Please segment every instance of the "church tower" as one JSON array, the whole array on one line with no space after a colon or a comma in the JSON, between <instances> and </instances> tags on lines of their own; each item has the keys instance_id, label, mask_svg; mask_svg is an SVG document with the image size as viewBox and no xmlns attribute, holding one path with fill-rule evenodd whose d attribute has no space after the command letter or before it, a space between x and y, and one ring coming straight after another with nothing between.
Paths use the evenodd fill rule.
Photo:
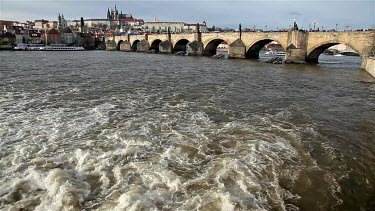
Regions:
<instances>
[{"instance_id":1,"label":"church tower","mask_svg":"<svg viewBox=\"0 0 375 211\"><path fill-rule=\"evenodd\" d=\"M107 16L107 20L111 20L111 14L108 6Z\"/></svg>"},{"instance_id":2,"label":"church tower","mask_svg":"<svg viewBox=\"0 0 375 211\"><path fill-rule=\"evenodd\" d=\"M119 15L116 4L115 5L115 14L114 19L117 20L118 20L118 15Z\"/></svg>"},{"instance_id":3,"label":"church tower","mask_svg":"<svg viewBox=\"0 0 375 211\"><path fill-rule=\"evenodd\" d=\"M116 5L115 4L115 8L111 10L111 20L116 20L117 18L117 12L118 14L117 9Z\"/></svg>"},{"instance_id":4,"label":"church tower","mask_svg":"<svg viewBox=\"0 0 375 211\"><path fill-rule=\"evenodd\" d=\"M108 6L107 15L107 20L116 21L118 21L120 16L121 16L117 8L117 6L115 3L115 7L110 10ZM122 10L121 13L122 15Z\"/></svg>"},{"instance_id":5,"label":"church tower","mask_svg":"<svg viewBox=\"0 0 375 211\"><path fill-rule=\"evenodd\" d=\"M58 19L58 28L60 28L62 23L62 18L59 12Z\"/></svg>"}]
</instances>

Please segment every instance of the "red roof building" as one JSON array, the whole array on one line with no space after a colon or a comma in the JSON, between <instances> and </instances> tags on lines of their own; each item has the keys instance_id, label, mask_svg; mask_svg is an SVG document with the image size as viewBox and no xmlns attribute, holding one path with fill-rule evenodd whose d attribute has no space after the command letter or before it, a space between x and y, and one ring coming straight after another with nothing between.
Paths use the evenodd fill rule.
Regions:
<instances>
[{"instance_id":1,"label":"red roof building","mask_svg":"<svg viewBox=\"0 0 375 211\"><path fill-rule=\"evenodd\" d=\"M61 34L60 33L57 29L54 28L50 30L45 34L45 40L47 44L61 44L62 42Z\"/></svg>"},{"instance_id":2,"label":"red roof building","mask_svg":"<svg viewBox=\"0 0 375 211\"><path fill-rule=\"evenodd\" d=\"M0 20L0 30L3 30L4 28L4 26L9 26L7 27L12 26L13 26L15 22L16 21L12 21Z\"/></svg>"}]
</instances>

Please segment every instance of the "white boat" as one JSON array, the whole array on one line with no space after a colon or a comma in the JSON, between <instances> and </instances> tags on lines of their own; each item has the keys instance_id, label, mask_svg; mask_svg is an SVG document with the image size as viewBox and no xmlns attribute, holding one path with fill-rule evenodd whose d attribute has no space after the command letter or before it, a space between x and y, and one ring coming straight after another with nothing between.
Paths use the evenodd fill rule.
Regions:
<instances>
[{"instance_id":1,"label":"white boat","mask_svg":"<svg viewBox=\"0 0 375 211\"><path fill-rule=\"evenodd\" d=\"M18 43L16 47L14 47L14 50L19 50L38 51L82 51L86 50L82 47L68 46L65 44L55 44L47 45L47 46L43 44L32 44Z\"/></svg>"},{"instance_id":2,"label":"white boat","mask_svg":"<svg viewBox=\"0 0 375 211\"><path fill-rule=\"evenodd\" d=\"M18 43L17 46L16 46L12 49L17 50L26 50L26 44L20 43Z\"/></svg>"},{"instance_id":3,"label":"white boat","mask_svg":"<svg viewBox=\"0 0 375 211\"><path fill-rule=\"evenodd\" d=\"M51 44L53 45L48 45L40 48L41 51L83 51L86 50L82 47L70 46L68 46L64 44Z\"/></svg>"},{"instance_id":4,"label":"white boat","mask_svg":"<svg viewBox=\"0 0 375 211\"><path fill-rule=\"evenodd\" d=\"M285 56L286 54L286 53L282 51L279 51L275 54L278 56Z\"/></svg>"},{"instance_id":5,"label":"white boat","mask_svg":"<svg viewBox=\"0 0 375 211\"><path fill-rule=\"evenodd\" d=\"M31 44L21 43L17 43L17 46L12 49L17 50L24 50L35 51L39 50L46 45L42 44Z\"/></svg>"}]
</instances>

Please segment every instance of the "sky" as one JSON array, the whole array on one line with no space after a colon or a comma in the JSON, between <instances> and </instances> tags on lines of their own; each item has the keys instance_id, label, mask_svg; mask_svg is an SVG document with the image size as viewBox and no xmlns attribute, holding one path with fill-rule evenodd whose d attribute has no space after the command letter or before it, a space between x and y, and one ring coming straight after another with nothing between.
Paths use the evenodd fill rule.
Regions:
<instances>
[{"instance_id":1,"label":"sky","mask_svg":"<svg viewBox=\"0 0 375 211\"><path fill-rule=\"evenodd\" d=\"M277 0L265 0L261 1L249 0L215 0L208 0L204 1L192 0L187 1L179 0L170 1L166 0L150 0L146 1L142 0L119 1L99 0L0 0L0 20L9 20L20 21L41 19L56 20L59 13L64 14L65 19L71 20L83 18L106 18L107 10L109 6L110 10L116 4L119 11L132 14L134 18L140 18L146 21L153 21L154 17L157 17L159 21L180 21L188 23L196 23L205 21L209 27L214 25L218 27L238 28L240 22L243 28L272 29L288 29L295 18L300 28L307 29L312 26L312 21L317 20L316 28L331 29L336 28L336 23L339 30L350 29L361 29L374 27L375 19L375 0L357 0L353 1L345 0L297 0L293 1Z\"/></svg>"}]
</instances>

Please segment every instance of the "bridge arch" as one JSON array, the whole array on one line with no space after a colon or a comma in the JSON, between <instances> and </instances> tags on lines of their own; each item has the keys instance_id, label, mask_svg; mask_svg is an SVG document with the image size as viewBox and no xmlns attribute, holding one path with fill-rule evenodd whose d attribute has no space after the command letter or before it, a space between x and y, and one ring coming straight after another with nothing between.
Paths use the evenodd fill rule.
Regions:
<instances>
[{"instance_id":1,"label":"bridge arch","mask_svg":"<svg viewBox=\"0 0 375 211\"><path fill-rule=\"evenodd\" d=\"M117 43L116 48L116 50L119 51L120 50L120 46L124 41L125 40L121 40Z\"/></svg>"},{"instance_id":2,"label":"bridge arch","mask_svg":"<svg viewBox=\"0 0 375 211\"><path fill-rule=\"evenodd\" d=\"M279 41L274 39L266 38L265 39L261 39L254 42L247 47L245 57L251 59L259 59L259 53L261 49L271 42L274 41L278 42L280 44L284 51L286 51L286 47Z\"/></svg>"},{"instance_id":3,"label":"bridge arch","mask_svg":"<svg viewBox=\"0 0 375 211\"><path fill-rule=\"evenodd\" d=\"M310 48L311 49L307 52L306 61L307 63L314 64L318 64L319 62L319 56L326 50L331 47L339 44L343 44L349 47L358 53L363 63L364 59L363 56L358 49L351 44L349 43L340 42L336 40L337 41L328 41L321 43L318 44Z\"/></svg>"},{"instance_id":4,"label":"bridge arch","mask_svg":"<svg viewBox=\"0 0 375 211\"><path fill-rule=\"evenodd\" d=\"M138 47L137 46L140 41L141 40L134 40L131 46L132 51L135 52L136 52Z\"/></svg>"},{"instance_id":5,"label":"bridge arch","mask_svg":"<svg viewBox=\"0 0 375 211\"><path fill-rule=\"evenodd\" d=\"M206 55L210 56L215 55L216 55L217 51L217 47L223 42L225 42L227 44L229 43L225 40L220 38L214 38L216 39L212 39L208 42L207 43L204 47L204 51L203 54Z\"/></svg>"},{"instance_id":6,"label":"bridge arch","mask_svg":"<svg viewBox=\"0 0 375 211\"><path fill-rule=\"evenodd\" d=\"M182 51L186 52L186 46L190 41L186 39L182 38L182 39L177 40L173 47L173 50L171 51L175 52Z\"/></svg>"},{"instance_id":7,"label":"bridge arch","mask_svg":"<svg viewBox=\"0 0 375 211\"><path fill-rule=\"evenodd\" d=\"M160 51L159 48L159 44L162 43L162 40L158 39L154 39L154 40L149 43L151 43L150 50L155 50L155 52L159 52Z\"/></svg>"}]
</instances>

